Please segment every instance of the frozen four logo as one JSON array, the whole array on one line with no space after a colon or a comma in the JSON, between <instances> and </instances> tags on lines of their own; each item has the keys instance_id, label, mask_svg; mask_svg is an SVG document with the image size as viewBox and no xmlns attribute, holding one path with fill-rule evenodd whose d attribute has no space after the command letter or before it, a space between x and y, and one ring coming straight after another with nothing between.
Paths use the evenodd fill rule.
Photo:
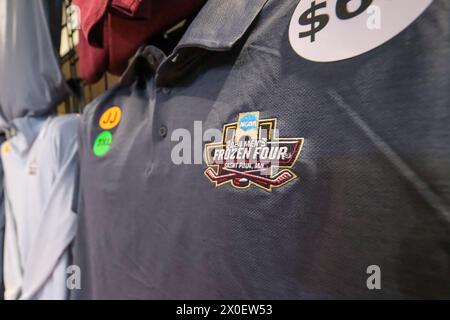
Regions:
<instances>
[{"instance_id":1,"label":"frozen four logo","mask_svg":"<svg viewBox=\"0 0 450 320\"><path fill-rule=\"evenodd\" d=\"M286 184L297 177L291 169L299 157L303 143L303 138L279 138L276 128L276 119L259 119L259 112L240 113L237 122L224 125L221 142L206 144L205 149L205 160L208 167L205 171L205 175L217 187L228 183L238 189L244 189L253 185L268 191Z\"/></svg>"}]
</instances>

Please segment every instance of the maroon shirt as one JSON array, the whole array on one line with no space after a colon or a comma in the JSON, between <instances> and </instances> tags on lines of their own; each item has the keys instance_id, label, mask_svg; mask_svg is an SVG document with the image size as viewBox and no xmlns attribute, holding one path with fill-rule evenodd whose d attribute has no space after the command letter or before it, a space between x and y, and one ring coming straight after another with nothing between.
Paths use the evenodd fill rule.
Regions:
<instances>
[{"instance_id":1,"label":"maroon shirt","mask_svg":"<svg viewBox=\"0 0 450 320\"><path fill-rule=\"evenodd\" d=\"M145 41L155 35L159 34L200 9L206 0L192 0L188 1L178 0L167 0L163 1L149 0L100 0L96 1L74 0L74 4L80 7L81 30L78 51L81 76L86 83L93 83L99 80L106 71L119 76L125 69L130 58Z\"/></svg>"}]
</instances>

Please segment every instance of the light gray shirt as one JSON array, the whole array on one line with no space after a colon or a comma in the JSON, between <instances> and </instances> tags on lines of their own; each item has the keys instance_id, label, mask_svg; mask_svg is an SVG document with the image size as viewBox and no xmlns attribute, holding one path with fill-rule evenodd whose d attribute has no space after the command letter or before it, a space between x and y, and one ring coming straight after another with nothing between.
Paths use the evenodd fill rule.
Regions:
<instances>
[{"instance_id":1,"label":"light gray shirt","mask_svg":"<svg viewBox=\"0 0 450 320\"><path fill-rule=\"evenodd\" d=\"M12 122L18 133L6 142L9 147L2 147L2 158L5 174L5 214L6 219L4 264L5 299L67 299L66 278L66 269L69 262L69 247L75 234L76 218L71 208L77 159L77 132L79 116L69 115L69 116L41 118L32 117L20 118Z\"/></svg>"}]
</instances>

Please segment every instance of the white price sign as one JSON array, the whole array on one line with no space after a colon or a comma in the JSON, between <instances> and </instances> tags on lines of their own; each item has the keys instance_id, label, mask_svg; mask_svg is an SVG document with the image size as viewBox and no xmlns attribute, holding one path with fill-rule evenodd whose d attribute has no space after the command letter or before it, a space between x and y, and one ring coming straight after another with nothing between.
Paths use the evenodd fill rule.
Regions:
<instances>
[{"instance_id":1,"label":"white price sign","mask_svg":"<svg viewBox=\"0 0 450 320\"><path fill-rule=\"evenodd\" d=\"M342 60L360 55L377 47L391 39L406 28L418 18L432 2L432 0L300 0L291 20L289 28L289 40L295 52L302 57L309 60L319 62L329 62Z\"/></svg>"}]
</instances>

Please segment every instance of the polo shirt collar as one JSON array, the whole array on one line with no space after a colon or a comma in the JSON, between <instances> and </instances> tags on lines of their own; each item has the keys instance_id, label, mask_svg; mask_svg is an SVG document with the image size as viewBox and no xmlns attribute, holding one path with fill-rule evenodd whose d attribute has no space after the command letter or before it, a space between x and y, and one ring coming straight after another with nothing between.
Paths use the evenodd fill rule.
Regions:
<instances>
[{"instance_id":1,"label":"polo shirt collar","mask_svg":"<svg viewBox=\"0 0 450 320\"><path fill-rule=\"evenodd\" d=\"M196 17L192 22L171 55L167 58L158 48L151 46L144 46L139 49L130 65L124 73L121 79L122 84L127 83L133 78L137 70L136 65L139 61L143 59L155 74L159 85L165 85L178 79L191 69L186 66L187 62L199 61L202 59L192 59L193 55L202 56L207 51L227 51L232 49L235 45L246 33L268 0L253 0L249 1L235 0L208 0Z\"/></svg>"},{"instance_id":2,"label":"polo shirt collar","mask_svg":"<svg viewBox=\"0 0 450 320\"><path fill-rule=\"evenodd\" d=\"M238 40L242 38L265 4L269 0L253 0L249 1L235 0L208 0L205 5L191 24L175 50L185 47L199 47L211 50L223 51L230 50Z\"/></svg>"}]
</instances>

